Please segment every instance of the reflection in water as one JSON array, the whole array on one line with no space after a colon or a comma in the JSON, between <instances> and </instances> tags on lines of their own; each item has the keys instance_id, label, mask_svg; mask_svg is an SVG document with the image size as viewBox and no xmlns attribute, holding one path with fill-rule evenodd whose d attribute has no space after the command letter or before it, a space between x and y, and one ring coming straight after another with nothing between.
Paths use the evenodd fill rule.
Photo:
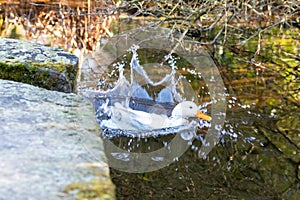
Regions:
<instances>
[{"instance_id":1,"label":"reflection in water","mask_svg":"<svg viewBox=\"0 0 300 200\"><path fill-rule=\"evenodd\" d=\"M116 184L118 199L235 199L300 199L300 141L299 137L300 131L299 123L300 119L299 104L299 62L295 60L288 65L284 64L277 73L274 66L274 60L278 63L278 59L275 55L273 46L269 46L266 52L265 59L270 59L270 67L258 68L241 61L242 53L237 60L230 52L226 51L218 59L225 67L218 68L224 76L225 82L230 94L227 98L228 106L225 126L220 128L220 144L212 150L206 160L197 158L199 148L202 144L201 139L193 141L188 151L175 162L164 168L150 173L132 174L121 172L111 168L112 181ZM148 138L152 145L157 140L163 145L161 138ZM294 48L288 48L299 53L299 44ZM128 187L128 185L139 185L139 187ZM252 45L255 53L256 43Z\"/></svg>"}]
</instances>

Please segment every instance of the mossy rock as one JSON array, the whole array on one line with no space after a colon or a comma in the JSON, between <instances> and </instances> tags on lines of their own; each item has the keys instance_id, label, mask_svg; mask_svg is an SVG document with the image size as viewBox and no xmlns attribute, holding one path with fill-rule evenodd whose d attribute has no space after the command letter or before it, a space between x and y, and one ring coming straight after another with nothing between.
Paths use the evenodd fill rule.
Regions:
<instances>
[{"instance_id":1,"label":"mossy rock","mask_svg":"<svg viewBox=\"0 0 300 200\"><path fill-rule=\"evenodd\" d=\"M74 91L77 71L78 69L78 58L73 54L66 52L62 49L44 46L40 44L17 40L4 38L0 38L0 79L11 80L30 84L47 89L70 93Z\"/></svg>"},{"instance_id":2,"label":"mossy rock","mask_svg":"<svg viewBox=\"0 0 300 200\"><path fill-rule=\"evenodd\" d=\"M74 194L74 199L79 200L85 199L94 200L110 200L115 199L115 187L111 181L107 178L101 179L101 175L98 175L99 177L84 183L85 182L77 183L73 183L67 186L64 191L66 194L70 194L70 193Z\"/></svg>"},{"instance_id":3,"label":"mossy rock","mask_svg":"<svg viewBox=\"0 0 300 200\"><path fill-rule=\"evenodd\" d=\"M86 199L114 199L114 186L109 177L109 169L105 155L103 142L99 135L99 129L98 124L95 118L93 104L81 96L71 93L65 93L47 90L30 85L12 81L0 80L0 112L1 116L0 125L0 199L22 199L55 200Z\"/></svg>"}]
</instances>

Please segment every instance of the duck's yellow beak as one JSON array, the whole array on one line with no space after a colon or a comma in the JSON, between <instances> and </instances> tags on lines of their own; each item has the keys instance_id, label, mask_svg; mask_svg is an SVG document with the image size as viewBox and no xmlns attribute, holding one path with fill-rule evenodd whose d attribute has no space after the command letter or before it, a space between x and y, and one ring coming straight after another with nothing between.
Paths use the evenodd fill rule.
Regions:
<instances>
[{"instance_id":1,"label":"duck's yellow beak","mask_svg":"<svg viewBox=\"0 0 300 200\"><path fill-rule=\"evenodd\" d=\"M195 116L204 120L210 121L212 118L209 116L203 113L199 110L197 110L197 114Z\"/></svg>"}]
</instances>

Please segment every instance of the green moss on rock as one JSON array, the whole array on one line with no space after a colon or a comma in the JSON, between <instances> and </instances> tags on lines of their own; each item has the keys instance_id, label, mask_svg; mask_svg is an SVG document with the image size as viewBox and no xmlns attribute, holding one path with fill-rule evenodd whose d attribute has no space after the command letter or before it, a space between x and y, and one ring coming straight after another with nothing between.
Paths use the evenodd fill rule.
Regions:
<instances>
[{"instance_id":1,"label":"green moss on rock","mask_svg":"<svg viewBox=\"0 0 300 200\"><path fill-rule=\"evenodd\" d=\"M72 92L74 91L76 76L78 68L78 58L74 55L67 52L61 49L49 47L34 43L4 38L0 38L0 79L11 80L30 84L52 90L64 92Z\"/></svg>"},{"instance_id":2,"label":"green moss on rock","mask_svg":"<svg viewBox=\"0 0 300 200\"><path fill-rule=\"evenodd\" d=\"M86 199L93 200L110 200L115 199L115 186L110 182L109 182L105 179L95 179L88 182L82 183L77 182L69 185L65 188L64 192L69 193L75 194L75 199L78 200L82 200Z\"/></svg>"}]
</instances>

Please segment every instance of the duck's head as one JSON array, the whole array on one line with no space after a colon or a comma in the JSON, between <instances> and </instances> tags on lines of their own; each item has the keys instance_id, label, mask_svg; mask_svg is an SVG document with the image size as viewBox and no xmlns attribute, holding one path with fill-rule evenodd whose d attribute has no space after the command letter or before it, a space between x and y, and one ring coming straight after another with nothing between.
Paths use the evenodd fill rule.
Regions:
<instances>
[{"instance_id":1,"label":"duck's head","mask_svg":"<svg viewBox=\"0 0 300 200\"><path fill-rule=\"evenodd\" d=\"M209 121L211 120L211 117L205 114L200 111L195 103L191 101L184 101L186 102L182 102L175 106L175 107L172 112L172 117L186 118L195 117L201 118L201 119Z\"/></svg>"}]
</instances>

